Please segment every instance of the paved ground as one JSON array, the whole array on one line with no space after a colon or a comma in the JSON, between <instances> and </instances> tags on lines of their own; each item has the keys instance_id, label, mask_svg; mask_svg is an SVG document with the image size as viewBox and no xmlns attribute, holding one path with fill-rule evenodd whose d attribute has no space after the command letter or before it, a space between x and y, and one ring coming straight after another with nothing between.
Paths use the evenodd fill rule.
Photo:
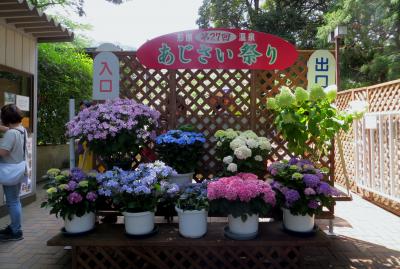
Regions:
<instances>
[{"instance_id":1,"label":"paved ground","mask_svg":"<svg viewBox=\"0 0 400 269\"><path fill-rule=\"evenodd\" d=\"M350 268L400 268L400 218L377 207L355 196L354 202L339 202L336 208L335 231L338 236L331 239L331 244L329 248L310 248L306 249L305 268L335 268L339 269ZM70 251L65 250L61 247L46 247L46 241L61 229L62 222L49 215L48 211L40 208L43 192L39 192L38 201L24 208L24 240L18 242L0 243L0 268L39 268L43 269L50 268L70 268ZM0 218L0 226L7 225L8 218ZM327 221L319 221L320 228L327 229Z\"/></svg>"}]
</instances>

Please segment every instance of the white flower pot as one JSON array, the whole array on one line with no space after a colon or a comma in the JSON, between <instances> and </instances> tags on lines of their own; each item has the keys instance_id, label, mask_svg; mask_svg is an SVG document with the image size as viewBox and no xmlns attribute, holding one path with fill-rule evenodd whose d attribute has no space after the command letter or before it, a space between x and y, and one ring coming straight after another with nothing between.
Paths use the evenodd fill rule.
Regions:
<instances>
[{"instance_id":1,"label":"white flower pot","mask_svg":"<svg viewBox=\"0 0 400 269\"><path fill-rule=\"evenodd\" d=\"M192 183L193 178L194 174L194 172L190 172L192 173L178 174L174 176L170 176L169 179L169 180L171 183L175 183L179 185L183 185Z\"/></svg>"},{"instance_id":2,"label":"white flower pot","mask_svg":"<svg viewBox=\"0 0 400 269\"><path fill-rule=\"evenodd\" d=\"M154 216L154 212L148 211L136 213L123 212L124 218L125 229L127 234L134 235L142 235L149 234L154 228L155 217Z\"/></svg>"},{"instance_id":3,"label":"white flower pot","mask_svg":"<svg viewBox=\"0 0 400 269\"><path fill-rule=\"evenodd\" d=\"M314 227L315 215L311 216L307 214L305 216L299 215L294 215L289 212L291 211L285 208L282 208L283 214L283 221L285 228L291 231L298 232L308 232L312 231Z\"/></svg>"},{"instance_id":4,"label":"white flower pot","mask_svg":"<svg viewBox=\"0 0 400 269\"><path fill-rule=\"evenodd\" d=\"M243 223L243 221L240 216L236 218L231 215L228 215L228 223L230 232L239 235L249 235L256 234L258 231L259 218L258 214L252 214L251 216L247 215L247 219Z\"/></svg>"},{"instance_id":5,"label":"white flower pot","mask_svg":"<svg viewBox=\"0 0 400 269\"><path fill-rule=\"evenodd\" d=\"M74 215L71 221L67 218L64 220L66 232L71 233L80 233L89 231L93 229L95 224L95 213L91 212L79 217L78 217Z\"/></svg>"},{"instance_id":6,"label":"white flower pot","mask_svg":"<svg viewBox=\"0 0 400 269\"><path fill-rule=\"evenodd\" d=\"M182 210L179 208L175 207L176 212L177 211L179 219L179 231L182 236L190 238L199 238L203 236L207 231L207 218L208 212L205 210Z\"/></svg>"}]
</instances>

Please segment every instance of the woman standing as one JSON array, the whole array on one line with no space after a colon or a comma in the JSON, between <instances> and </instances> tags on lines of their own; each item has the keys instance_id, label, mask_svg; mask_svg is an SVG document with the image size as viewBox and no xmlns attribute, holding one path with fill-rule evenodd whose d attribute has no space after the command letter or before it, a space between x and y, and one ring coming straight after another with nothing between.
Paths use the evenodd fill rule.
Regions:
<instances>
[{"instance_id":1,"label":"woman standing","mask_svg":"<svg viewBox=\"0 0 400 269\"><path fill-rule=\"evenodd\" d=\"M25 160L26 142L26 132L21 123L23 115L19 108L13 104L9 104L2 107L0 116L3 126L0 126L0 131L6 132L5 133L2 140L0 143L0 162L17 164ZM10 225L0 231L0 241L6 241L19 240L23 239L22 226L21 228L22 210L20 200L20 193L21 183L17 183L16 185L6 186L2 185L6 199L6 203L11 221Z\"/></svg>"}]
</instances>

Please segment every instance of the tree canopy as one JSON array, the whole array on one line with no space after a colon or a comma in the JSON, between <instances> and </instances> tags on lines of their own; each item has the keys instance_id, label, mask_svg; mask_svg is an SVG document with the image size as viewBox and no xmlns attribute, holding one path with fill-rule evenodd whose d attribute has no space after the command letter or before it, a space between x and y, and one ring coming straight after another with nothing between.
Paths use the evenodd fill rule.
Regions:
<instances>
[{"instance_id":1,"label":"tree canopy","mask_svg":"<svg viewBox=\"0 0 400 269\"><path fill-rule=\"evenodd\" d=\"M349 34L345 37L344 45L341 50L341 65L342 82L341 89L374 84L395 79L400 77L400 0L375 0L371 1L353 0L269 0L262 1L255 0L204 0L199 10L199 15L197 23L200 28L217 27L231 27L255 30L270 33L281 37L295 44L300 49L334 48L326 42L329 33L338 25L347 25Z\"/></svg>"},{"instance_id":2,"label":"tree canopy","mask_svg":"<svg viewBox=\"0 0 400 269\"><path fill-rule=\"evenodd\" d=\"M42 9L46 9L50 7L59 6L68 7L72 9L74 11L81 16L85 15L84 6L85 0L28 0L29 2L38 8ZM103 0L109 2L116 4L120 4L124 2L126 0Z\"/></svg>"}]
</instances>

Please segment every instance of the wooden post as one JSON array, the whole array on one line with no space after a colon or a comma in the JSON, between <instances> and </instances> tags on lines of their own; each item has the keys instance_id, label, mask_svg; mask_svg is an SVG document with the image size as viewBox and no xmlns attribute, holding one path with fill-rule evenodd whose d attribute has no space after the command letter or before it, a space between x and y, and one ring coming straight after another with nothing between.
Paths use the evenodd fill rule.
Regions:
<instances>
[{"instance_id":1,"label":"wooden post","mask_svg":"<svg viewBox=\"0 0 400 269\"><path fill-rule=\"evenodd\" d=\"M252 69L251 74L250 94L250 126L251 130L255 131L256 127L256 116L257 98L257 94L256 81L257 71Z\"/></svg>"},{"instance_id":2,"label":"wooden post","mask_svg":"<svg viewBox=\"0 0 400 269\"><path fill-rule=\"evenodd\" d=\"M168 109L169 114L168 123L168 129L172 129L176 128L177 105L176 90L176 70L169 70L169 88L170 92L168 100L169 100Z\"/></svg>"}]
</instances>

